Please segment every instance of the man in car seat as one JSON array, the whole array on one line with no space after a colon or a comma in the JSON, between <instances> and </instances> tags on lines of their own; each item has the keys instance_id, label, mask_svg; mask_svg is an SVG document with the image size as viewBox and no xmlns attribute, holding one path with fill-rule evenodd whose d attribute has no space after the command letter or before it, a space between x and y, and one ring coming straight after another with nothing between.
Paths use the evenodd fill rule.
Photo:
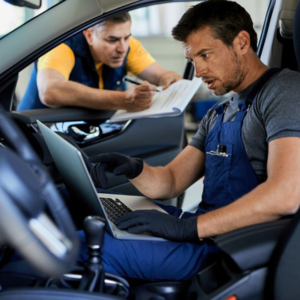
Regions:
<instances>
[{"instance_id":1,"label":"man in car seat","mask_svg":"<svg viewBox=\"0 0 300 300\"><path fill-rule=\"evenodd\" d=\"M114 110L123 109L130 111L140 111L150 107L157 85L162 85L164 89L174 82L182 78L174 72L168 71L155 61L153 57L145 50L139 41L131 37L131 19L129 13L124 13L97 24L61 44L40 58L34 65L30 80L24 96L16 110L24 110L51 107L72 106L100 109ZM140 85L134 85L126 90L123 79L127 72L137 76L144 80Z\"/></svg>"},{"instance_id":2,"label":"man in car seat","mask_svg":"<svg viewBox=\"0 0 300 300\"><path fill-rule=\"evenodd\" d=\"M209 260L218 250L209 238L246 226L274 220L297 211L300 203L300 154L300 124L298 115L300 87L300 74L287 69L279 70L264 65L257 56L257 38L250 15L236 2L221 0L208 0L189 8L172 32L174 38L182 42L185 56L192 61L195 67L195 76L200 77L217 96L232 91L236 92L232 98L221 101L209 111L202 121L196 134L188 145L171 163L163 167L151 167L138 158L134 158L115 153L102 154L91 172L97 185L105 188L106 180L104 168L99 168L100 164L104 165L107 172L127 176L137 189L143 194L152 199L168 199L178 196L202 176L205 175L202 199L195 213L188 213L174 207L163 207L171 214L167 215L157 211L137 211L124 215L117 220L118 227L133 233L150 232L170 240L166 242L132 241L123 241L117 240L106 234L102 251L103 255L104 267L107 271L130 277L154 280L180 280L188 278L203 268Z\"/></svg>"}]
</instances>

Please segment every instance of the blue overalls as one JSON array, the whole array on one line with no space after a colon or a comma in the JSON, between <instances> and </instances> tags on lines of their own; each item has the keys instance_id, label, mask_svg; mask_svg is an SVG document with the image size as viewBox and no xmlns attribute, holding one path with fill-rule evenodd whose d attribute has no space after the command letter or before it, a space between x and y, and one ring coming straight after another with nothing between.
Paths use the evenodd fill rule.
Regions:
<instances>
[{"instance_id":1,"label":"blue overalls","mask_svg":"<svg viewBox=\"0 0 300 300\"><path fill-rule=\"evenodd\" d=\"M250 93L245 102L240 103L238 112L233 122L222 122L226 105L215 107L218 114L216 124L208 134L205 145L206 162L204 188L202 200L196 213L185 212L181 218L192 217L226 205L254 189L260 183L250 163L245 151L242 139L242 126L243 120L257 93L268 79L279 69L271 69L263 75ZM151 280L182 280L187 279L194 275L218 254L219 249L212 243L208 241L193 243L168 241L164 242L152 241L120 241L106 234L102 251L102 256L105 270L121 276ZM166 211L175 216L179 216L182 211L178 207L162 206Z\"/></svg>"},{"instance_id":2,"label":"blue overalls","mask_svg":"<svg viewBox=\"0 0 300 300\"><path fill-rule=\"evenodd\" d=\"M276 73L280 71L277 67L269 70L262 75L249 94L246 101L239 103L239 110L233 122L222 122L227 106L230 102L217 106L215 109L218 115L216 123L214 127L208 134L205 141L205 155L206 153L205 169L204 188L201 202L196 213L201 214L209 211L229 204L254 189L260 183L245 151L242 138L242 126L245 115L251 106L254 100L256 95L267 81Z\"/></svg>"},{"instance_id":3,"label":"blue overalls","mask_svg":"<svg viewBox=\"0 0 300 300\"><path fill-rule=\"evenodd\" d=\"M75 56L75 64L70 74L69 80L80 83L87 86L95 88L99 88L99 76L97 71L87 43L83 34L81 33L66 41L65 44L71 48ZM25 93L17 108L18 111L32 109L49 108L45 105L40 101L37 85L37 63L35 61L31 74L27 88ZM124 91L126 88L125 84L122 80L127 73L125 68L129 51L131 50L129 48L122 66L115 68L111 68L107 65L103 65L102 75L104 84L104 89L109 90L119 90Z\"/></svg>"}]
</instances>

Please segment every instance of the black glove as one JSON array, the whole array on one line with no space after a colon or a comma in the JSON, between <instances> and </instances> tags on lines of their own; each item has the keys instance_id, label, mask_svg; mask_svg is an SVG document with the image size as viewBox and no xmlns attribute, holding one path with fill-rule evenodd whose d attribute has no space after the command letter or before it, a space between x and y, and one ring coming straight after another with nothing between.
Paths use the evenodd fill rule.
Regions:
<instances>
[{"instance_id":1,"label":"black glove","mask_svg":"<svg viewBox=\"0 0 300 300\"><path fill-rule=\"evenodd\" d=\"M91 168L90 173L93 180L96 186L100 188L107 188L107 178L105 173L108 172L112 173L116 175L125 175L127 178L132 179L138 176L142 172L143 168L143 161L138 158L134 158L117 153L103 154L96 156L90 158L90 162L96 162L96 164Z\"/></svg>"},{"instance_id":2,"label":"black glove","mask_svg":"<svg viewBox=\"0 0 300 300\"><path fill-rule=\"evenodd\" d=\"M159 211L155 210L136 210L138 211L131 212L122 216L116 220L116 224L119 229L126 230L131 233L138 233L149 232L156 236L162 237L170 240L177 241L198 241L197 222L197 217L194 217L186 219L180 219L171 215L163 213Z\"/></svg>"}]
</instances>

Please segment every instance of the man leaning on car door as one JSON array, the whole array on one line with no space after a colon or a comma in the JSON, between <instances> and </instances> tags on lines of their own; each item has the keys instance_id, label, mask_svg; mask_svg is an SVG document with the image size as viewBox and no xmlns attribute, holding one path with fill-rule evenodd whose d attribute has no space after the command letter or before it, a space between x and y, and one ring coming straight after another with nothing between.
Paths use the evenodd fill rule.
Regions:
<instances>
[{"instance_id":1,"label":"man leaning on car door","mask_svg":"<svg viewBox=\"0 0 300 300\"><path fill-rule=\"evenodd\" d=\"M143 47L140 42L131 36L131 19L129 13L124 13L95 25L61 44L40 58L34 65L26 92L16 110L25 110L52 107L72 106L103 110L113 110L124 109L128 111L140 111L150 107L156 90L156 85L162 85L164 90L172 83L183 78L176 73L165 69L159 64L154 59ZM123 80L128 71L144 80L138 85L134 85L126 90Z\"/></svg>"}]
</instances>

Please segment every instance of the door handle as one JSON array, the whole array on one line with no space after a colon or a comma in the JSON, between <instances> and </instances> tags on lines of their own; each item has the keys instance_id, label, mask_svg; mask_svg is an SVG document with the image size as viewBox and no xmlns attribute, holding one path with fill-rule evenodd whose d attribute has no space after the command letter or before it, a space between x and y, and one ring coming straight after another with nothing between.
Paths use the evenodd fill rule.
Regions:
<instances>
[{"instance_id":1,"label":"door handle","mask_svg":"<svg viewBox=\"0 0 300 300\"><path fill-rule=\"evenodd\" d=\"M82 143L89 142L100 137L101 133L101 131L99 127L97 126L84 126L84 128L80 128L79 126L81 125L73 125L68 127L68 132L77 142Z\"/></svg>"}]
</instances>

